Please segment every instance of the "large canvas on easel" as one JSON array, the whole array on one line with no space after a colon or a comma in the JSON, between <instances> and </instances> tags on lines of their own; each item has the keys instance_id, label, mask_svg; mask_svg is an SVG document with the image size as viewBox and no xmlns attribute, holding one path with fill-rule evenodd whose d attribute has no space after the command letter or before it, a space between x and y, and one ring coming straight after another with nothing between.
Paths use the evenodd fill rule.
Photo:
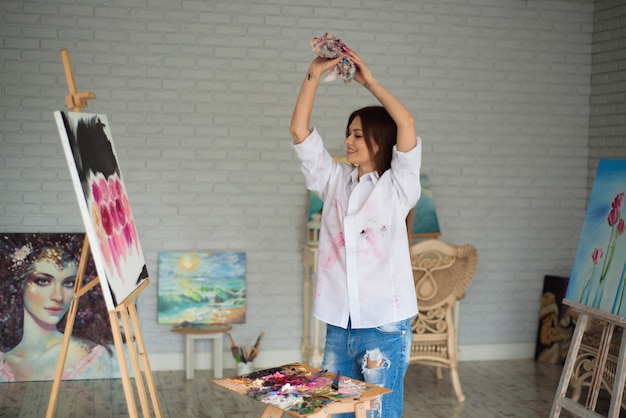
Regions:
<instances>
[{"instance_id":1,"label":"large canvas on easel","mask_svg":"<svg viewBox=\"0 0 626 418\"><path fill-rule=\"evenodd\" d=\"M113 143L109 124L106 115L56 111L54 115L62 142L83 220L98 273L104 290L104 296L108 309L112 310L126 299L148 276L144 258L115 149Z\"/></svg>"},{"instance_id":2,"label":"large canvas on easel","mask_svg":"<svg viewBox=\"0 0 626 418\"><path fill-rule=\"evenodd\" d=\"M586 214L567 292L566 299L620 317L626 317L626 244L624 236L625 223L624 218L624 194L626 190L626 160L603 159L599 163Z\"/></svg>"}]
</instances>

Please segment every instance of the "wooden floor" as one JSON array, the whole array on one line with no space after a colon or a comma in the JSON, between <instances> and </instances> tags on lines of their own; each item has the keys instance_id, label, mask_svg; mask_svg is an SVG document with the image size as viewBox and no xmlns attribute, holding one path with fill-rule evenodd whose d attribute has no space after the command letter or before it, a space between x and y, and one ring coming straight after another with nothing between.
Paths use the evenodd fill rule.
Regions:
<instances>
[{"instance_id":1,"label":"wooden floor","mask_svg":"<svg viewBox=\"0 0 626 418\"><path fill-rule=\"evenodd\" d=\"M550 412L562 370L562 366L537 363L531 360L460 362L460 373L466 401L460 404L455 401L449 377L445 371L443 381L437 382L433 368L411 364L405 380L405 418L495 418L510 417L517 418L548 417ZM196 370L194 380L186 381L183 371L152 372L156 383L163 417L176 418L219 418L228 417L259 418L264 408L264 404L226 390L212 383L214 373L210 370ZM128 417L127 408L121 380L84 380L62 382L55 416L61 418L85 418ZM0 417L38 418L46 416L52 382L19 382L15 383L0 383ZM605 396L600 399L597 411L606 416L608 409L608 400ZM560 416L564 418L574 417L569 412L563 411ZM236 371L225 369L224 376L234 375Z\"/></svg>"}]
</instances>

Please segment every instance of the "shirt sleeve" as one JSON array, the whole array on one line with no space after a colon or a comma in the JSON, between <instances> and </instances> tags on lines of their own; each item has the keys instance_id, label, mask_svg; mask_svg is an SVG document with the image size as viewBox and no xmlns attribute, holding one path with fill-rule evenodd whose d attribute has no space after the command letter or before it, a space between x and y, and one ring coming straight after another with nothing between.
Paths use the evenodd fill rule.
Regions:
<instances>
[{"instance_id":1,"label":"shirt sleeve","mask_svg":"<svg viewBox=\"0 0 626 418\"><path fill-rule=\"evenodd\" d=\"M301 162L301 170L305 177L307 189L315 193L323 199L328 182L332 173L333 165L333 158L324 147L323 141L317 130L314 127L312 133L302 142L298 144L292 143L292 146L298 158Z\"/></svg>"},{"instance_id":2,"label":"shirt sleeve","mask_svg":"<svg viewBox=\"0 0 626 418\"><path fill-rule=\"evenodd\" d=\"M323 143L321 137L315 127L313 129L309 136L305 140L298 144L292 142L292 146L298 158L303 162L311 159L316 157L323 152Z\"/></svg>"},{"instance_id":3,"label":"shirt sleeve","mask_svg":"<svg viewBox=\"0 0 626 418\"><path fill-rule=\"evenodd\" d=\"M391 173L398 192L401 199L406 204L409 209L415 206L421 195L420 170L421 168L422 143L418 136L418 143L413 149L407 152L400 152L394 145L391 167Z\"/></svg>"},{"instance_id":4,"label":"shirt sleeve","mask_svg":"<svg viewBox=\"0 0 626 418\"><path fill-rule=\"evenodd\" d=\"M417 144L412 150L405 152L401 152L397 150L397 146L393 146L392 163L392 167L395 171L400 172L419 173L421 166L422 144L421 138L417 137Z\"/></svg>"}]
</instances>

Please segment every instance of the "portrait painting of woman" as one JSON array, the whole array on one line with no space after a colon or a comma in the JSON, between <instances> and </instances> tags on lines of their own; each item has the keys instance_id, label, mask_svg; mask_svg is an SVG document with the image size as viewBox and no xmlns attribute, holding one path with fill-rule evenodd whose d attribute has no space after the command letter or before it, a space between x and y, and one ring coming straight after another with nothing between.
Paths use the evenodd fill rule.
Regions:
<instances>
[{"instance_id":1,"label":"portrait painting of woman","mask_svg":"<svg viewBox=\"0 0 626 418\"><path fill-rule=\"evenodd\" d=\"M53 380L62 349L67 314L72 299L85 235L81 233L0 233L0 382L15 381ZM62 376L64 380L79 379L108 378L120 373L114 355L110 322L100 285L96 286L80 298L69 347L66 354L64 371ZM97 275L90 256L83 280L86 284Z\"/></svg>"}]
</instances>

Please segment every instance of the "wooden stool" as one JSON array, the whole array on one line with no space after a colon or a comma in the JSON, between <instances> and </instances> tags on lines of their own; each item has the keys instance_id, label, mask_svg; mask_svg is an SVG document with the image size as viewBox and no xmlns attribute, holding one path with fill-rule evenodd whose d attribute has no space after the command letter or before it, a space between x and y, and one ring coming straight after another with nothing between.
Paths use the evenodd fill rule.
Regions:
<instances>
[{"instance_id":1,"label":"wooden stool","mask_svg":"<svg viewBox=\"0 0 626 418\"><path fill-rule=\"evenodd\" d=\"M192 325L173 328L172 332L180 333L185 335L185 357L186 379L193 379L194 375L194 350L195 340L205 339L212 340L213 362L214 378L221 378L223 366L223 333L232 329L231 325L223 324L217 324L215 325Z\"/></svg>"}]
</instances>

